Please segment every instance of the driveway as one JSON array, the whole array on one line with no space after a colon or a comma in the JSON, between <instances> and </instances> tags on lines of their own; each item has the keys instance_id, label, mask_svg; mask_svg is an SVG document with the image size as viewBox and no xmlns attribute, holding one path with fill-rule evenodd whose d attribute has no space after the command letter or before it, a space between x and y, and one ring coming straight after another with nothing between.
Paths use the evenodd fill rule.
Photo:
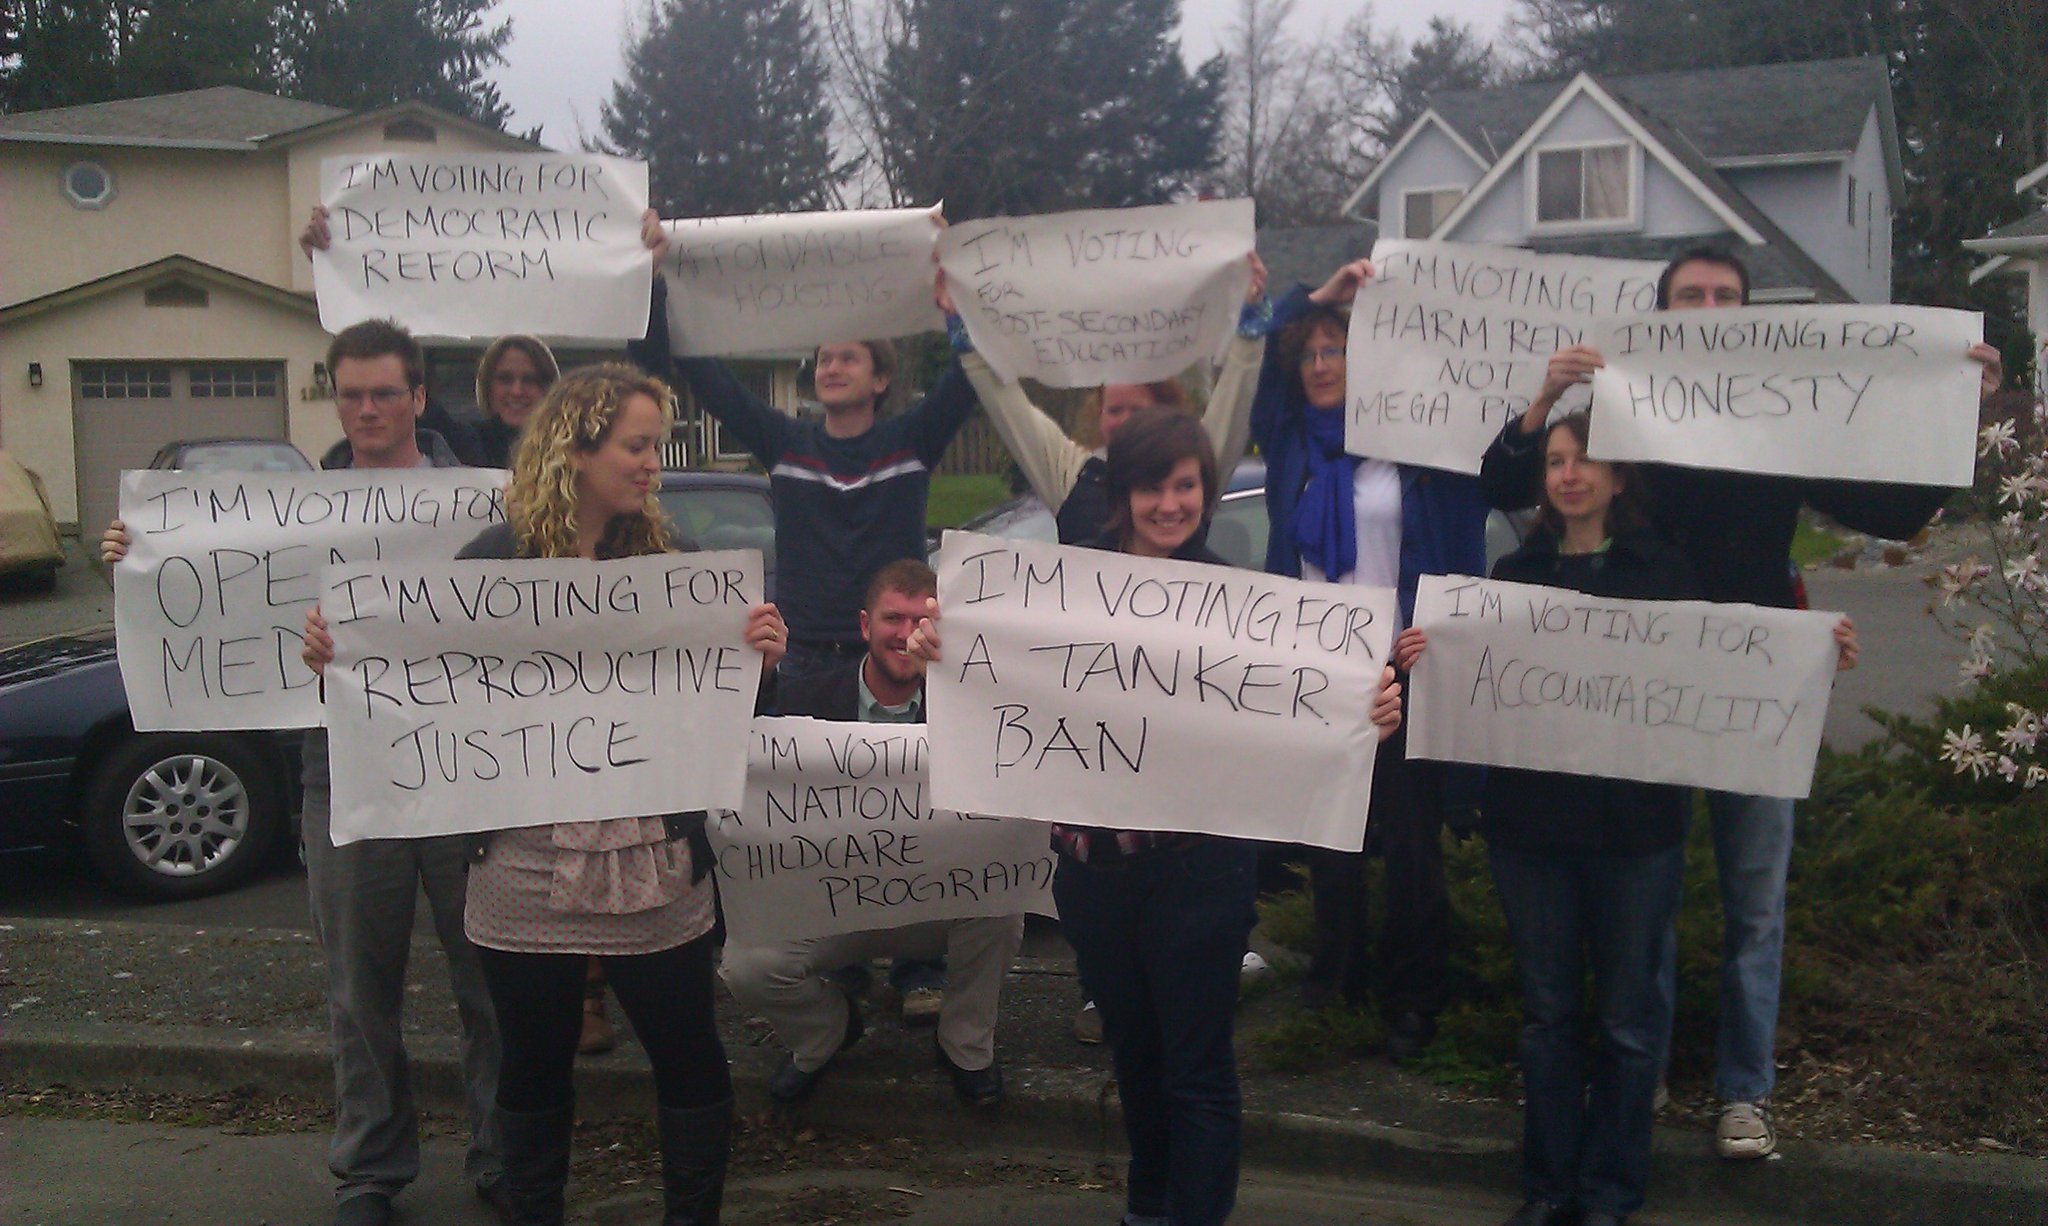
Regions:
<instances>
[{"instance_id":1,"label":"driveway","mask_svg":"<svg viewBox=\"0 0 2048 1226\"><path fill-rule=\"evenodd\" d=\"M78 540L65 540L66 564L59 569L54 592L25 592L10 584L0 585L0 648L56 634L111 622L113 617L113 595L109 579Z\"/></svg>"}]
</instances>

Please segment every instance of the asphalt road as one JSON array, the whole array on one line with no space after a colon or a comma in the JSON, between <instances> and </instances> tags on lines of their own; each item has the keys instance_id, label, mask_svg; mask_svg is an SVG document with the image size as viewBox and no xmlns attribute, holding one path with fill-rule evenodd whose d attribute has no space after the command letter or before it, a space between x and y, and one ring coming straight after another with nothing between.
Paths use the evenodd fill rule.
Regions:
<instances>
[{"instance_id":1,"label":"asphalt road","mask_svg":"<svg viewBox=\"0 0 2048 1226\"><path fill-rule=\"evenodd\" d=\"M235 1135L216 1128L0 1115L0 1151L33 1156L0 1198L8 1222L26 1226L95 1222L151 1222L229 1226L321 1221L329 1211L331 1191L324 1164L325 1134L316 1130L264 1136ZM922 1147L913 1157L859 1166L794 1162L769 1170L740 1168L729 1181L724 1219L733 1226L789 1226L883 1220L921 1226L1115 1221L1123 1202L1089 1155L979 1146L969 1134L958 1145ZM1421 1187L1378 1181L1284 1175L1245 1171L1233 1223L1370 1226L1490 1226L1514 1211L1512 1198L1455 1187ZM445 1136L425 1142L422 1178L399 1199L400 1222L479 1226L493 1220L462 1185L460 1148ZM570 1221L582 1226L651 1220L655 1211L651 1190L605 1195L572 1184ZM1644 1226L1726 1226L1759 1220L1748 1216L1653 1211L1632 1219Z\"/></svg>"}]
</instances>

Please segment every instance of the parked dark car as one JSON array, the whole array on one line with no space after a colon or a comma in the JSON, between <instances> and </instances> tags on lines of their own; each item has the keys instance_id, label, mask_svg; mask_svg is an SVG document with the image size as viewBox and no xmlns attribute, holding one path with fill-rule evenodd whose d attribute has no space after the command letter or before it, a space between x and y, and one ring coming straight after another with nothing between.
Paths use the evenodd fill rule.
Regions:
<instances>
[{"instance_id":1,"label":"parked dark car","mask_svg":"<svg viewBox=\"0 0 2048 1226\"><path fill-rule=\"evenodd\" d=\"M100 874L125 893L160 900L191 898L231 889L258 872L294 826L299 737L265 732L135 732L117 664L111 627L31 642L0 653L0 851L81 845Z\"/></svg>"},{"instance_id":2,"label":"parked dark car","mask_svg":"<svg viewBox=\"0 0 2048 1226\"><path fill-rule=\"evenodd\" d=\"M757 474L719 471L671 470L663 473L657 497L672 523L687 533L699 547L708 550L759 549L763 556L766 600L773 601L776 589L776 558L773 503L769 479Z\"/></svg>"},{"instance_id":3,"label":"parked dark car","mask_svg":"<svg viewBox=\"0 0 2048 1226\"><path fill-rule=\"evenodd\" d=\"M175 441L160 448L149 463L148 468L214 473L221 472L286 472L311 470L314 466L294 444L279 440L252 438L217 438Z\"/></svg>"},{"instance_id":4,"label":"parked dark car","mask_svg":"<svg viewBox=\"0 0 2048 1226\"><path fill-rule=\"evenodd\" d=\"M1262 460L1250 458L1240 461L1226 482L1209 533L1208 546L1233 566L1263 571L1270 524L1264 494L1265 470ZM1057 541L1057 527L1052 513L1035 494L1024 494L969 521L963 529L1004 538ZM1486 525L1488 565L1520 545L1525 533L1516 518L1492 511Z\"/></svg>"},{"instance_id":5,"label":"parked dark car","mask_svg":"<svg viewBox=\"0 0 2048 1226\"><path fill-rule=\"evenodd\" d=\"M130 719L110 626L0 650L0 852L81 845L101 875L126 893L153 899L191 898L230 889L259 872L273 851L295 843L300 735L252 731L136 733ZM769 599L774 591L773 508L767 479L756 475L713 472L667 472L658 494L667 513L705 549L756 548L763 550ZM161 454L200 466L237 458L262 463L261 472L310 468L289 444L244 448L244 439L167 446Z\"/></svg>"}]
</instances>

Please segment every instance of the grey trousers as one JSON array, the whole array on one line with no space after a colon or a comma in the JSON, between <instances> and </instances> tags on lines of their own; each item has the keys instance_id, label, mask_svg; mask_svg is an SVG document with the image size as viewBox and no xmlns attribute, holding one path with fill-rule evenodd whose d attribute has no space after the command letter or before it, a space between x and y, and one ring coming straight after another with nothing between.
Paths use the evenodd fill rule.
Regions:
<instances>
[{"instance_id":1,"label":"grey trousers","mask_svg":"<svg viewBox=\"0 0 2048 1226\"><path fill-rule=\"evenodd\" d=\"M890 929L748 947L725 946L720 973L738 1003L769 1021L801 1071L816 1071L836 1054L845 1038L846 1016L843 993L821 979L821 972L878 957L946 957L947 975L937 1030L938 1042L956 1066L969 1070L988 1068L995 1060L994 1035L1002 983L1022 942L1022 915L916 924Z\"/></svg>"},{"instance_id":2,"label":"grey trousers","mask_svg":"<svg viewBox=\"0 0 2048 1226\"><path fill-rule=\"evenodd\" d=\"M501 1042L478 957L464 933L467 837L365 840L336 848L330 841L328 793L309 788L304 800L303 834L313 928L326 957L337 1120L329 1149L329 1166L338 1181L337 1201L371 1190L393 1195L417 1177L420 1163L416 1109L401 1028L416 898L423 886L436 932L448 960L463 1031L461 1049L471 1139L465 1169L472 1182L492 1183L503 1173L494 1111Z\"/></svg>"}]
</instances>

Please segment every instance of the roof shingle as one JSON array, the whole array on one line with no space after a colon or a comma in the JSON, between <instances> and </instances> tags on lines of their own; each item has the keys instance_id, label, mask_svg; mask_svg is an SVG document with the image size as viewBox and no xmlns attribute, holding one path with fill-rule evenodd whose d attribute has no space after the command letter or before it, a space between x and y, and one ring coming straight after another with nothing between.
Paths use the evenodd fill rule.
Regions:
<instances>
[{"instance_id":1,"label":"roof shingle","mask_svg":"<svg viewBox=\"0 0 2048 1226\"><path fill-rule=\"evenodd\" d=\"M214 146L241 144L253 146L263 139L347 115L343 109L266 94L237 87L223 86L191 91L0 116L0 140L33 140Z\"/></svg>"}]
</instances>

